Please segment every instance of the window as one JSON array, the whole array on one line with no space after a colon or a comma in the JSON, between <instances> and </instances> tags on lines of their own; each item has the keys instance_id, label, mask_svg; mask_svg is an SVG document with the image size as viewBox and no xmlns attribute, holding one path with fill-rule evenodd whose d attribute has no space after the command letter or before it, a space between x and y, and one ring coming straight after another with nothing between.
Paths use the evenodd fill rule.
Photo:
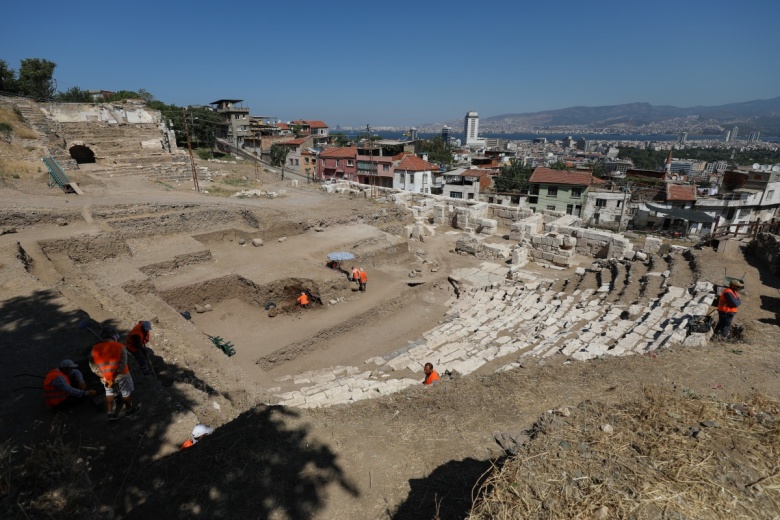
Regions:
<instances>
[{"instance_id":1,"label":"window","mask_svg":"<svg viewBox=\"0 0 780 520\"><path fill-rule=\"evenodd\" d=\"M511 203L514 204L519 204L520 202L520 197L518 196L511 196Z\"/></svg>"},{"instance_id":2,"label":"window","mask_svg":"<svg viewBox=\"0 0 780 520\"><path fill-rule=\"evenodd\" d=\"M381 165L383 166L383 171L385 172L389 171L389 165L385 164Z\"/></svg>"},{"instance_id":3,"label":"window","mask_svg":"<svg viewBox=\"0 0 780 520\"><path fill-rule=\"evenodd\" d=\"M414 184L415 182L415 176L414 172L413 172L409 174L409 182L410 184Z\"/></svg>"},{"instance_id":4,"label":"window","mask_svg":"<svg viewBox=\"0 0 780 520\"><path fill-rule=\"evenodd\" d=\"M307 157L304 158L304 163L308 165L309 163L309 158ZM307 170L308 172L308 169Z\"/></svg>"},{"instance_id":5,"label":"window","mask_svg":"<svg viewBox=\"0 0 780 520\"><path fill-rule=\"evenodd\" d=\"M573 214L574 206L571 204L567 204L566 210L566 214L571 215Z\"/></svg>"},{"instance_id":6,"label":"window","mask_svg":"<svg viewBox=\"0 0 780 520\"><path fill-rule=\"evenodd\" d=\"M462 199L463 197L462 192L455 191L451 191L453 192L450 192L450 197L456 199Z\"/></svg>"},{"instance_id":7,"label":"window","mask_svg":"<svg viewBox=\"0 0 780 520\"><path fill-rule=\"evenodd\" d=\"M473 200L474 198L474 194L472 193L467 193L468 197L466 197L470 200Z\"/></svg>"},{"instance_id":8,"label":"window","mask_svg":"<svg viewBox=\"0 0 780 520\"><path fill-rule=\"evenodd\" d=\"M607 201L606 199L596 199L596 205L595 203L596 208L605 208L607 204L606 205Z\"/></svg>"},{"instance_id":9,"label":"window","mask_svg":"<svg viewBox=\"0 0 780 520\"><path fill-rule=\"evenodd\" d=\"M530 195L539 195L539 186L538 184L534 184L531 186Z\"/></svg>"},{"instance_id":10,"label":"window","mask_svg":"<svg viewBox=\"0 0 780 520\"><path fill-rule=\"evenodd\" d=\"M494 203L494 197L488 197L488 203Z\"/></svg>"},{"instance_id":11,"label":"window","mask_svg":"<svg viewBox=\"0 0 780 520\"><path fill-rule=\"evenodd\" d=\"M351 159L347 159L347 166L352 167L353 165L353 161Z\"/></svg>"},{"instance_id":12,"label":"window","mask_svg":"<svg viewBox=\"0 0 780 520\"><path fill-rule=\"evenodd\" d=\"M571 198L580 198L582 194L582 188L572 188L571 191Z\"/></svg>"},{"instance_id":13,"label":"window","mask_svg":"<svg viewBox=\"0 0 780 520\"><path fill-rule=\"evenodd\" d=\"M556 210L556 206L554 205L547 205L546 209L549 210L554 211Z\"/></svg>"},{"instance_id":14,"label":"window","mask_svg":"<svg viewBox=\"0 0 780 520\"><path fill-rule=\"evenodd\" d=\"M558 190L557 186L549 186L547 189L547 193L548 197L557 197L557 194Z\"/></svg>"},{"instance_id":15,"label":"window","mask_svg":"<svg viewBox=\"0 0 780 520\"><path fill-rule=\"evenodd\" d=\"M616 200L616 208L621 208L623 204L623 202L622 200L618 200L617 202Z\"/></svg>"},{"instance_id":16,"label":"window","mask_svg":"<svg viewBox=\"0 0 780 520\"><path fill-rule=\"evenodd\" d=\"M618 215L614 217L614 222L619 223L621 222L621 217L622 216Z\"/></svg>"},{"instance_id":17,"label":"window","mask_svg":"<svg viewBox=\"0 0 780 520\"><path fill-rule=\"evenodd\" d=\"M335 163L336 168L340 167L339 166L339 160L337 159L336 158Z\"/></svg>"}]
</instances>

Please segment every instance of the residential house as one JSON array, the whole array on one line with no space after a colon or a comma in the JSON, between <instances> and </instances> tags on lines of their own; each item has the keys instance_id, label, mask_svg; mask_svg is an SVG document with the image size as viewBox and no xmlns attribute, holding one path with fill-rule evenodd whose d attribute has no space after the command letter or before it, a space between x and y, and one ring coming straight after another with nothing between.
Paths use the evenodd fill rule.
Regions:
<instances>
[{"instance_id":1,"label":"residential house","mask_svg":"<svg viewBox=\"0 0 780 520\"><path fill-rule=\"evenodd\" d=\"M217 137L228 141L234 146L238 148L242 147L244 143L244 138L251 137L249 111L249 108L241 106L242 100L224 99L220 99L209 104L214 105L213 109L221 118L221 122L217 129Z\"/></svg>"},{"instance_id":2,"label":"residential house","mask_svg":"<svg viewBox=\"0 0 780 520\"><path fill-rule=\"evenodd\" d=\"M696 185L686 184L666 183L665 188L665 197L662 203L645 202L637 205L634 217L634 226L641 228L648 228L677 234L681 236L698 235L710 232L715 221L714 217L696 209L697 192Z\"/></svg>"},{"instance_id":3,"label":"residential house","mask_svg":"<svg viewBox=\"0 0 780 520\"><path fill-rule=\"evenodd\" d=\"M297 120L289 122L289 126L295 133L296 137L303 137L312 136L315 146L323 146L327 144L329 133L329 127L324 122L317 120Z\"/></svg>"},{"instance_id":4,"label":"residential house","mask_svg":"<svg viewBox=\"0 0 780 520\"><path fill-rule=\"evenodd\" d=\"M321 151L317 159L316 168L316 175L317 179L322 180L338 179L358 182L357 169L357 147L353 146L351 147L334 147L326 148Z\"/></svg>"},{"instance_id":5,"label":"residential house","mask_svg":"<svg viewBox=\"0 0 780 520\"><path fill-rule=\"evenodd\" d=\"M301 163L303 158L303 153L312 146L312 137L303 137L295 139L276 143L283 146L289 147L289 150L286 161L286 167L292 171L302 173Z\"/></svg>"},{"instance_id":6,"label":"residential house","mask_svg":"<svg viewBox=\"0 0 780 520\"><path fill-rule=\"evenodd\" d=\"M529 180L529 191L528 204L534 211L541 210L549 210L563 212L583 218L582 209L588 188L595 183L604 183L589 172L582 171L555 170L538 166L534 171Z\"/></svg>"},{"instance_id":7,"label":"residential house","mask_svg":"<svg viewBox=\"0 0 780 520\"><path fill-rule=\"evenodd\" d=\"M780 217L780 172L755 170L748 172L725 171L721 185L721 193L714 196L698 198L696 202L696 209L718 218L718 226L728 226L738 224L746 224L756 220L764 222Z\"/></svg>"},{"instance_id":8,"label":"residential house","mask_svg":"<svg viewBox=\"0 0 780 520\"><path fill-rule=\"evenodd\" d=\"M394 158L405 150L406 143L402 141L388 140L380 140L378 141L363 141L357 147L357 168L358 182L383 187L392 188L394 180Z\"/></svg>"},{"instance_id":9,"label":"residential house","mask_svg":"<svg viewBox=\"0 0 780 520\"><path fill-rule=\"evenodd\" d=\"M442 195L456 199L475 200L479 200L480 193L490 187L492 182L492 175L497 174L493 171L473 168L461 168L443 173Z\"/></svg>"},{"instance_id":10,"label":"residential house","mask_svg":"<svg viewBox=\"0 0 780 520\"><path fill-rule=\"evenodd\" d=\"M317 151L311 148L307 148L301 151L301 170L303 174L307 177L307 180L315 178L316 174L317 155Z\"/></svg>"},{"instance_id":11,"label":"residential house","mask_svg":"<svg viewBox=\"0 0 780 520\"><path fill-rule=\"evenodd\" d=\"M427 162L427 157L420 158L413 154L409 153L402 153L394 159L394 175L393 188L418 193L430 194L433 186L433 172L438 172L439 168L432 164Z\"/></svg>"}]
</instances>

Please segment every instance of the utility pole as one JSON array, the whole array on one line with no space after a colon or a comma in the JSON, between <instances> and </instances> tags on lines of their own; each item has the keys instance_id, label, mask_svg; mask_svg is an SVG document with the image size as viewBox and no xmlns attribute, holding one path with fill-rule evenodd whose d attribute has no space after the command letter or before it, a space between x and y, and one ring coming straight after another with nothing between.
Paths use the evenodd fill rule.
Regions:
<instances>
[{"instance_id":1,"label":"utility pole","mask_svg":"<svg viewBox=\"0 0 780 520\"><path fill-rule=\"evenodd\" d=\"M200 193L200 191L194 160L190 136L187 123L187 116L185 108L182 107L183 121L185 128L189 152L191 167L194 186L196 191Z\"/></svg>"}]
</instances>

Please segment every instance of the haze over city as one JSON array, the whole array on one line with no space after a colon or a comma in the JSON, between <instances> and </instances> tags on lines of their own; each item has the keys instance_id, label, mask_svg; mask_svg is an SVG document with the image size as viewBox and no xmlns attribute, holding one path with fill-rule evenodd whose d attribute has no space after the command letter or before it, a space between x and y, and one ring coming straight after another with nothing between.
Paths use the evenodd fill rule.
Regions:
<instances>
[{"instance_id":1,"label":"haze over city","mask_svg":"<svg viewBox=\"0 0 780 520\"><path fill-rule=\"evenodd\" d=\"M30 18L29 7L19 1L6 4L0 24L0 58L17 71L21 59L42 58L58 64L54 74L59 89L147 90L163 102L185 105L207 104L221 98L242 99L252 114L324 120L330 125L415 125L462 118L466 110L478 110L481 117L583 106L600 106L637 102L684 107L722 104L777 97L780 75L776 53L779 42L780 3L759 0L741 4L719 1L633 3L610 1L593 4L567 1L551 3L485 2L477 4L458 1L371 3L258 2L212 5L141 0L132 4L89 2L77 4L51 3L35 14L35 26L52 30L34 30L21 20Z\"/></svg>"}]
</instances>

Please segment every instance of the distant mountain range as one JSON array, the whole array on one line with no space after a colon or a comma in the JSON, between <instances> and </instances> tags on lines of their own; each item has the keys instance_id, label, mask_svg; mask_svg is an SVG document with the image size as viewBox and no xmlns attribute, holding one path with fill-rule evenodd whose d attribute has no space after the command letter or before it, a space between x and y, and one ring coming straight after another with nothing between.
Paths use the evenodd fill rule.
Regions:
<instances>
[{"instance_id":1,"label":"distant mountain range","mask_svg":"<svg viewBox=\"0 0 780 520\"><path fill-rule=\"evenodd\" d=\"M695 134L719 134L735 126L739 126L739 135L745 137L752 132L760 132L764 135L780 136L780 97L766 100L756 100L719 106L682 108L671 106L654 106L648 103L635 103L609 106L593 107L580 106L532 113L508 114L480 118L480 133L509 133L544 130L554 132L585 130L625 133L646 133L687 132ZM462 131L463 118L442 123L421 125L420 131L439 131L444 124L452 127L454 131Z\"/></svg>"}]
</instances>

